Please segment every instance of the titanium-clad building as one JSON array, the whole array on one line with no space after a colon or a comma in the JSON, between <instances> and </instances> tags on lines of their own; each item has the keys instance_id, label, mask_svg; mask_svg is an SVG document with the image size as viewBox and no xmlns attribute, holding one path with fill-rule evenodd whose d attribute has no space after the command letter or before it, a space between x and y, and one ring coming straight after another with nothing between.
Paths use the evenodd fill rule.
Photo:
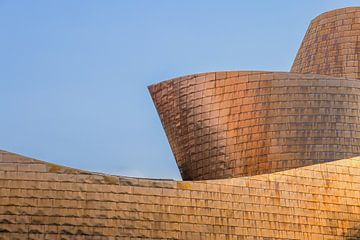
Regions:
<instances>
[{"instance_id":1,"label":"titanium-clad building","mask_svg":"<svg viewBox=\"0 0 360 240\"><path fill-rule=\"evenodd\" d=\"M314 19L311 23L290 72L247 71L202 73L177 78L151 85L149 89L184 181L149 179L113 176L72 169L2 151L0 153L0 239L194 239L360 239L360 80L360 6L327 12Z\"/></svg>"}]
</instances>

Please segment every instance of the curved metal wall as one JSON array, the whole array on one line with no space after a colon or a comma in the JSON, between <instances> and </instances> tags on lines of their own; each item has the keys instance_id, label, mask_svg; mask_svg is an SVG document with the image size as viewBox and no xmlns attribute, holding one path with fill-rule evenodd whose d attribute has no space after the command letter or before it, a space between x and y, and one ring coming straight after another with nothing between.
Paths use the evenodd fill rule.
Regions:
<instances>
[{"instance_id":1,"label":"curved metal wall","mask_svg":"<svg viewBox=\"0 0 360 240\"><path fill-rule=\"evenodd\" d=\"M354 78L360 78L360 67L359 63L360 59L360 7L352 7L350 8L338 9L320 15L311 22L291 69L291 72L320 74L343 77Z\"/></svg>"},{"instance_id":2,"label":"curved metal wall","mask_svg":"<svg viewBox=\"0 0 360 240\"><path fill-rule=\"evenodd\" d=\"M360 154L360 82L356 80L317 75L274 72L220 72L193 75L177 78L150 86L149 88L172 149L184 180L197 180L227 178L267 173L355 156Z\"/></svg>"},{"instance_id":3,"label":"curved metal wall","mask_svg":"<svg viewBox=\"0 0 360 240\"><path fill-rule=\"evenodd\" d=\"M219 180L199 181L181 181L132 178L86 172L32 159L7 152L0 151L0 240L7 240L170 240L249 240L260 239L297 240L312 239L331 240L360 239L360 158L347 159L270 174L249 177Z\"/></svg>"}]
</instances>

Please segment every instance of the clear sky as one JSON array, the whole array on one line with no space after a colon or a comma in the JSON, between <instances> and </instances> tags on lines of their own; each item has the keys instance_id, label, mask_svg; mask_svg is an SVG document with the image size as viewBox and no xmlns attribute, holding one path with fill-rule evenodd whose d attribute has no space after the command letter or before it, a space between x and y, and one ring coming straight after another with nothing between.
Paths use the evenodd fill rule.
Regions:
<instances>
[{"instance_id":1,"label":"clear sky","mask_svg":"<svg viewBox=\"0 0 360 240\"><path fill-rule=\"evenodd\" d=\"M54 1L30 1L0 0L0 148L9 151L71 167L114 174L158 178L180 178L175 162L157 114L147 90L148 85L174 77L193 73L232 70L263 70L288 71L310 21L320 13L337 8L359 5L360 1L312 0L253 0L249 1L229 0L156 0L78 1L74 0Z\"/></svg>"}]
</instances>

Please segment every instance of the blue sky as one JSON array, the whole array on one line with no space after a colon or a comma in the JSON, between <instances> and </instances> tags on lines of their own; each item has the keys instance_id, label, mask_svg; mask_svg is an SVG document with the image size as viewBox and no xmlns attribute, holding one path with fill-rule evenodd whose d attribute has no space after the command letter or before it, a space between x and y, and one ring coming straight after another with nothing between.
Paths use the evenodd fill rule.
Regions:
<instances>
[{"instance_id":1,"label":"blue sky","mask_svg":"<svg viewBox=\"0 0 360 240\"><path fill-rule=\"evenodd\" d=\"M180 0L78 1L74 0L56 1L26 1L0 0L0 107L1 111L0 128L0 145L1 149L76 168L113 174L157 178L180 178L175 162L157 114L147 90L148 85L174 77L193 73L232 70L263 70L288 71L310 21L319 14L332 9L356 5L360 1L303 0L299 1L279 0L268 1L264 0L238 1Z\"/></svg>"}]
</instances>

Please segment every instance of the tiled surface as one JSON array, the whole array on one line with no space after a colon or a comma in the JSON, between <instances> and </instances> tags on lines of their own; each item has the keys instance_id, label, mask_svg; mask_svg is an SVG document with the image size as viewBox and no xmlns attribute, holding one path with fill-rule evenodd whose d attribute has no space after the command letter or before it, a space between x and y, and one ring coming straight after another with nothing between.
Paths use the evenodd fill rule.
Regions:
<instances>
[{"instance_id":1,"label":"tiled surface","mask_svg":"<svg viewBox=\"0 0 360 240\"><path fill-rule=\"evenodd\" d=\"M357 236L360 226L360 159L348 159L271 174L223 180L212 180L196 182L141 179L110 176L85 172L53 165L12 154L0 152L0 239L159 239L281 239L352 239Z\"/></svg>"},{"instance_id":2,"label":"tiled surface","mask_svg":"<svg viewBox=\"0 0 360 240\"><path fill-rule=\"evenodd\" d=\"M336 76L354 78L360 79L360 67L359 63L360 59L360 7L351 7L328 12L319 16L312 21L308 29L299 51L293 64L291 71L301 73L311 73Z\"/></svg>"},{"instance_id":3,"label":"tiled surface","mask_svg":"<svg viewBox=\"0 0 360 240\"><path fill-rule=\"evenodd\" d=\"M197 180L227 178L267 173L360 155L360 84L359 80L316 75L273 72L219 72L185 76L150 86L150 91L182 175L184 180Z\"/></svg>"},{"instance_id":4,"label":"tiled surface","mask_svg":"<svg viewBox=\"0 0 360 240\"><path fill-rule=\"evenodd\" d=\"M190 181L155 180L112 176L71 169L9 153L0 151L0 239L53 239L57 240L88 239L190 239L225 239L229 240L252 239L360 239L360 157L348 158L359 155L360 138L359 119L359 97L360 93L358 48L359 8L346 8L322 14L312 22L292 68L293 73L261 72L228 72L197 74L174 79L153 85L149 88L184 179L202 180ZM324 75L303 74L310 72Z\"/></svg>"}]
</instances>

